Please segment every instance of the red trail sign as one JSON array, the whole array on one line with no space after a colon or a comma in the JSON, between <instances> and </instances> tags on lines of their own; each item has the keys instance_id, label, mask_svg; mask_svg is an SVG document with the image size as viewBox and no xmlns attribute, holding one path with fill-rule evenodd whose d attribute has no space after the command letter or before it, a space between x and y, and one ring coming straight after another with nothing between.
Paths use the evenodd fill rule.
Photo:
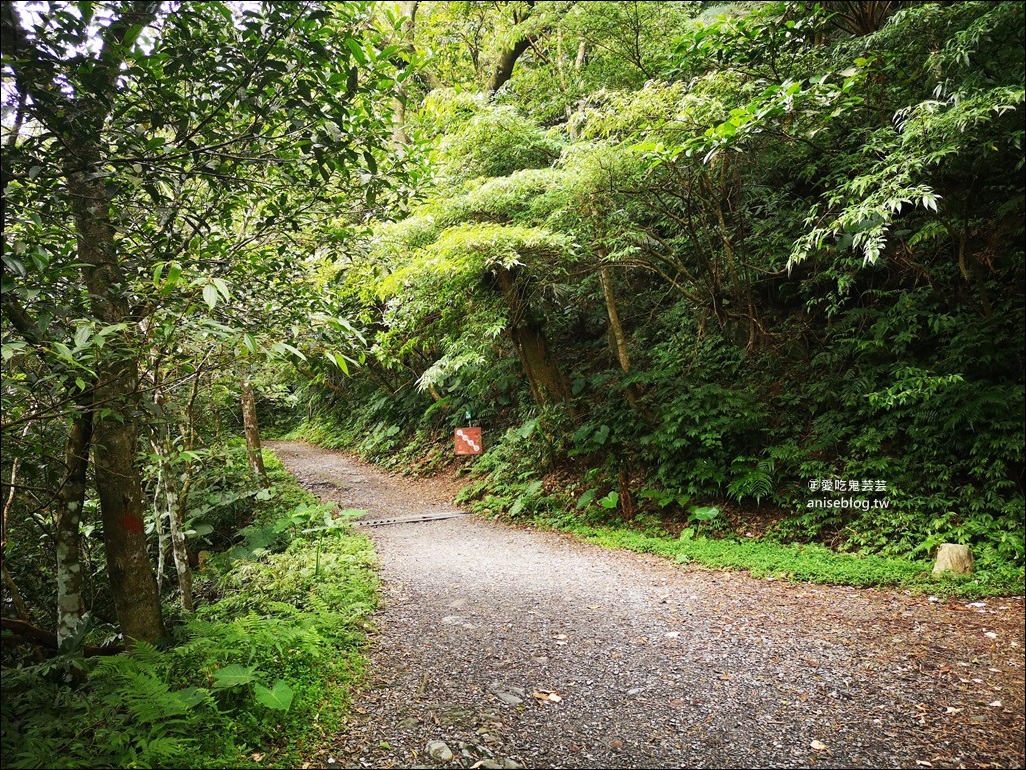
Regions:
<instances>
[{"instance_id":1,"label":"red trail sign","mask_svg":"<svg viewBox=\"0 0 1026 770\"><path fill-rule=\"evenodd\" d=\"M482 432L480 427L465 427L456 429L454 434L455 450L455 455L477 455L482 454L483 450Z\"/></svg>"}]
</instances>

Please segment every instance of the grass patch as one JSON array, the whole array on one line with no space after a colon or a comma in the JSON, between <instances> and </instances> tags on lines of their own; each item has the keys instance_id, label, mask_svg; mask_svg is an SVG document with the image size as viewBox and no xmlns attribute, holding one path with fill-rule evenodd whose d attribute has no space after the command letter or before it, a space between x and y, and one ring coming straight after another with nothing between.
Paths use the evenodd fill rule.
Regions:
<instances>
[{"instance_id":1,"label":"grass patch","mask_svg":"<svg viewBox=\"0 0 1026 770\"><path fill-rule=\"evenodd\" d=\"M586 541L606 547L654 554L683 563L692 563L712 568L746 570L755 577L773 577L792 581L863 587L901 588L911 592L968 598L1023 594L1023 575L1021 570L987 571L970 576L946 575L939 579L932 576L932 562L835 552L824 546L813 544L786 544L763 540L714 539L700 536L681 539L664 534L634 529L625 524L599 526L580 523L564 517L536 517L538 525L571 533Z\"/></svg>"},{"instance_id":2,"label":"grass patch","mask_svg":"<svg viewBox=\"0 0 1026 770\"><path fill-rule=\"evenodd\" d=\"M270 498L256 503L254 519L230 551L212 556L196 577L197 611L169 624L174 643L162 649L142 644L130 654L91 660L72 650L36 666L3 671L2 747L5 767L291 767L337 729L352 689L363 673L366 622L376 603L374 556L370 541L333 519L336 512L300 488L273 455L265 459L274 486Z\"/></svg>"}]
</instances>

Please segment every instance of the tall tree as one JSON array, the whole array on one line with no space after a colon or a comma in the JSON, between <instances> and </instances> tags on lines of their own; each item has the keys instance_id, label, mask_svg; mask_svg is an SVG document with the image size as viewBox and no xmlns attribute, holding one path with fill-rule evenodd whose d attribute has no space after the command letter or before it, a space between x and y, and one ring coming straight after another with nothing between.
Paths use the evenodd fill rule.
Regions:
<instances>
[{"instance_id":1,"label":"tall tree","mask_svg":"<svg viewBox=\"0 0 1026 770\"><path fill-rule=\"evenodd\" d=\"M376 44L381 36L368 26L367 4L265 4L236 7L226 3L169 4L127 1L2 5L3 65L23 108L26 129L5 154L3 185L6 227L39 235L29 262L24 237L4 243L4 319L16 328L17 300L24 302L29 331L22 331L23 343L31 345L72 297L82 311L73 346L51 338L45 351L70 360L79 389L92 395L83 415L92 429L72 431L88 440L101 512L110 586L124 636L154 642L163 635L159 594L148 555L144 521L146 506L138 461L140 430L152 401L141 396L152 343L158 339L173 346L174 336L162 333L231 296L225 277L250 255L255 238L296 228L317 207L325 208L339 181L359 188L365 205L372 205L385 173L382 149L389 136L394 52ZM61 251L62 230L74 232L74 254ZM39 289L56 270L62 279L43 294ZM79 441L68 458L86 456Z\"/></svg>"},{"instance_id":2,"label":"tall tree","mask_svg":"<svg viewBox=\"0 0 1026 770\"><path fill-rule=\"evenodd\" d=\"M145 507L139 473L135 463L137 435L135 412L138 365L132 354L131 310L127 290L128 280L119 257L111 217L111 197L105 185L105 124L110 117L118 76L140 31L154 22L161 4L141 1L120 7L108 26L96 31L101 45L98 54L82 62L76 83L61 57L63 52L40 35L28 32L14 3L3 5L2 27L5 64L13 69L17 87L31 102L31 115L56 139L54 151L73 217L82 280L91 297L91 312L99 322L110 327L122 326L124 340L96 362L95 400L106 406L92 421L93 458L101 502L105 548L113 595L123 633L132 640L155 641L164 634L157 586L147 552L143 519ZM77 464L86 445L85 441L71 460Z\"/></svg>"}]
</instances>

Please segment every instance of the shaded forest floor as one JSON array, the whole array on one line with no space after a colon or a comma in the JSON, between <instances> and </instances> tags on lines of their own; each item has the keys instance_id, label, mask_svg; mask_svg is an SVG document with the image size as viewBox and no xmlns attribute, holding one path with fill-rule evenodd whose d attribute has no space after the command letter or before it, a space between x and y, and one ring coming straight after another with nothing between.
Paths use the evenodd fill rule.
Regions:
<instances>
[{"instance_id":1,"label":"shaded forest floor","mask_svg":"<svg viewBox=\"0 0 1026 770\"><path fill-rule=\"evenodd\" d=\"M1021 767L1024 763L1024 610L1022 598L942 601L890 591L789 583L673 563L656 557L602 549L563 535L469 516L367 528L378 549L383 601L370 646L370 671L342 734L329 738L307 767L830 767ZM325 501L367 510L369 519L449 512L455 488L449 480L399 478L344 455L297 442L280 442L272 448L301 483Z\"/></svg>"}]
</instances>

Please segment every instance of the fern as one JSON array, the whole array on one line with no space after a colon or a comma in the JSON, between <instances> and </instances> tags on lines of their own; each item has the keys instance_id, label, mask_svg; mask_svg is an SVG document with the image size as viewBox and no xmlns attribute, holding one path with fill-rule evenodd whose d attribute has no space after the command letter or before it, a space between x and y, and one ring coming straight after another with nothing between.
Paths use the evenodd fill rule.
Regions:
<instances>
[{"instance_id":1,"label":"fern","mask_svg":"<svg viewBox=\"0 0 1026 770\"><path fill-rule=\"evenodd\" d=\"M753 497L758 504L763 498L771 495L773 491L773 480L774 462L770 458L756 461L752 458L740 457L732 464L733 479L728 486L728 494L740 503L747 497Z\"/></svg>"}]
</instances>

